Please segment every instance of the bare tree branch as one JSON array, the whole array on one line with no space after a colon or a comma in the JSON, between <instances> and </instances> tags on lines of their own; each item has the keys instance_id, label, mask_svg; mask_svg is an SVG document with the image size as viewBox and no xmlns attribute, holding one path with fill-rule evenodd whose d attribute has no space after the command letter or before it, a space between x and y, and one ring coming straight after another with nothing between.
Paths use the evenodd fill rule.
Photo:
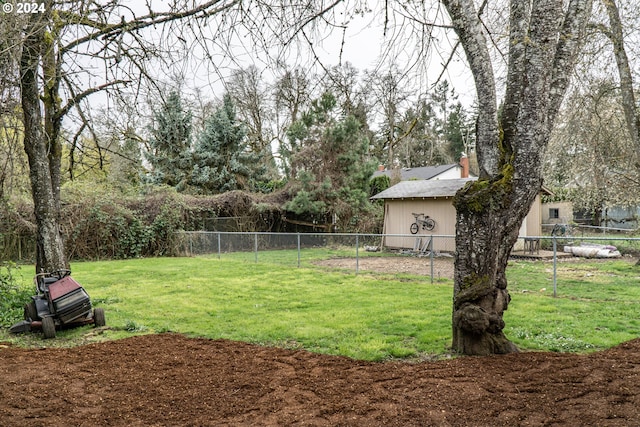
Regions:
<instances>
[{"instance_id":1,"label":"bare tree branch","mask_svg":"<svg viewBox=\"0 0 640 427\"><path fill-rule=\"evenodd\" d=\"M132 34L136 31L152 26L160 25L174 21L179 21L187 18L200 19L221 13L240 3L240 0L212 0L196 7L182 12L155 12L150 10L149 14L132 19L134 20L126 21L123 16L121 22L114 24L101 23L73 13L59 12L62 18L65 18L69 25L75 24L96 29L98 30L83 37L74 40L60 48L63 53L75 47L88 42L99 39L107 39L116 37L124 33ZM221 3L225 3L219 6L217 6Z\"/></svg>"},{"instance_id":2,"label":"bare tree branch","mask_svg":"<svg viewBox=\"0 0 640 427\"><path fill-rule=\"evenodd\" d=\"M67 101L66 105L60 109L57 113L55 118L59 119L67 115L72 108L77 105L83 100L89 96L95 93L100 92L110 87L122 85L125 85L132 82L129 80L118 80L106 83L105 83L96 87L90 88L80 93L75 95ZM72 90L73 84L65 77L63 77L68 86L70 90Z\"/></svg>"}]
</instances>

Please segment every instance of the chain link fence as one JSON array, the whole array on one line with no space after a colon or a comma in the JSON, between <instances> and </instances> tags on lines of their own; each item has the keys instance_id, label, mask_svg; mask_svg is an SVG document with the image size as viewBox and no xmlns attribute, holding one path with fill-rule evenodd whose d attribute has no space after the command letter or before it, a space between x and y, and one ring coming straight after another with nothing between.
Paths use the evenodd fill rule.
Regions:
<instances>
[{"instance_id":1,"label":"chain link fence","mask_svg":"<svg viewBox=\"0 0 640 427\"><path fill-rule=\"evenodd\" d=\"M251 252L256 258L260 252L278 250L305 250L317 248L349 248L355 251L378 252L382 251L406 255L426 256L433 252L435 256L452 255L455 250L455 235L399 234L310 233L287 233L253 232L191 231L178 233L177 251L179 255L190 256L210 254L217 254L220 258L225 254L241 252ZM602 251L614 247L623 255L635 256L640 254L640 238L581 234L577 235L543 236L520 237L514 247L512 253L513 257L546 260L558 256L564 256L559 253L570 247L601 248L600 252L589 251L581 253L578 249L574 255L589 258L601 258L614 257L613 254L606 254Z\"/></svg>"},{"instance_id":2,"label":"chain link fence","mask_svg":"<svg viewBox=\"0 0 640 427\"><path fill-rule=\"evenodd\" d=\"M359 273L361 269L392 272L399 270L409 273L417 272L423 275L428 275L432 281L437 278L452 278L453 266L454 236L416 235L325 233L268 233L264 232L246 233L220 232L181 232L179 253L186 256L203 255L213 255L219 258L231 257L249 262L269 262L300 267L303 263L312 262L350 270ZM319 255L317 249L322 249L323 255ZM326 260L327 251L332 259ZM397 245L406 241L407 245Z\"/></svg>"},{"instance_id":3,"label":"chain link fence","mask_svg":"<svg viewBox=\"0 0 640 427\"><path fill-rule=\"evenodd\" d=\"M404 273L424 276L433 283L442 279L452 280L454 271L453 260L455 249L454 235L402 234L292 233L193 231L177 233L172 253L184 256L209 255L219 258L227 257L248 262L263 262L298 267L312 263L334 267L353 272L372 271L397 274ZM561 234L519 238L511 253L512 261L538 262L546 276L545 281L556 295L563 282L574 281L576 277L588 277L593 274L593 262L611 259L635 263L640 256L640 238L622 236L618 234L606 234L599 230L593 233L555 227ZM10 233L0 234L0 253L3 260L17 260L21 262L32 262L35 251L35 242L33 238L25 238ZM637 273L640 278L640 266Z\"/></svg>"},{"instance_id":4,"label":"chain link fence","mask_svg":"<svg viewBox=\"0 0 640 427\"><path fill-rule=\"evenodd\" d=\"M180 232L178 253L185 256L212 255L220 258L231 257L249 262L269 262L297 267L309 262L340 268L358 273L364 270L394 273L407 273L425 275L433 282L442 279L453 279L453 259L455 248L455 238L451 235L422 235L295 233L258 233L210 232ZM586 261L614 259L624 259L632 263L640 253L640 238L591 236L578 235L520 237L511 252L512 260L537 261L544 264L544 270L549 276L548 280L552 283L554 297L557 293L559 279L558 270L559 263L572 263L572 271L584 268L586 275L591 267L583 267ZM322 255L314 254L316 249L322 249Z\"/></svg>"},{"instance_id":5,"label":"chain link fence","mask_svg":"<svg viewBox=\"0 0 640 427\"><path fill-rule=\"evenodd\" d=\"M315 248L352 250L354 254L365 257L369 253L379 253L385 251L408 255L427 256L432 252L436 255L447 253L451 254L455 249L454 236L424 235L361 234L341 233L285 233L251 232L242 233L230 232L179 232L179 254L187 256L214 254L220 257L230 253L245 252L251 252L257 260L261 251L288 250L294 250L297 254L296 260L302 256L301 251Z\"/></svg>"}]
</instances>

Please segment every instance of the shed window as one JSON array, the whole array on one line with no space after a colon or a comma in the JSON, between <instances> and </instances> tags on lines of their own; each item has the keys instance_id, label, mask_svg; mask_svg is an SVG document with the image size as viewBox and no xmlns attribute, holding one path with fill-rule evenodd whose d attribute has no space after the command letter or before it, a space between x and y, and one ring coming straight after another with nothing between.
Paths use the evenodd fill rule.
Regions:
<instances>
[{"instance_id":1,"label":"shed window","mask_svg":"<svg viewBox=\"0 0 640 427\"><path fill-rule=\"evenodd\" d=\"M552 219L559 219L559 208L550 208L549 211L549 218Z\"/></svg>"}]
</instances>

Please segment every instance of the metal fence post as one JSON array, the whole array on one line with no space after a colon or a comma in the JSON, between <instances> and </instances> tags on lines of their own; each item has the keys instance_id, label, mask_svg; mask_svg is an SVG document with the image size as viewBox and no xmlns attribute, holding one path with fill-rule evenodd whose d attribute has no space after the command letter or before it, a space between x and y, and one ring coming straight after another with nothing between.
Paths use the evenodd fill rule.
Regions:
<instances>
[{"instance_id":1,"label":"metal fence post","mask_svg":"<svg viewBox=\"0 0 640 427\"><path fill-rule=\"evenodd\" d=\"M297 264L298 268L300 267L301 259L301 243L300 234L298 231L297 236Z\"/></svg>"},{"instance_id":2,"label":"metal fence post","mask_svg":"<svg viewBox=\"0 0 640 427\"><path fill-rule=\"evenodd\" d=\"M355 240L356 246L356 276L359 272L359 235L356 233L355 237L356 241Z\"/></svg>"},{"instance_id":3,"label":"metal fence post","mask_svg":"<svg viewBox=\"0 0 640 427\"><path fill-rule=\"evenodd\" d=\"M554 299L557 295L557 240L556 236L552 236L553 246L553 293Z\"/></svg>"},{"instance_id":4,"label":"metal fence post","mask_svg":"<svg viewBox=\"0 0 640 427\"><path fill-rule=\"evenodd\" d=\"M434 278L434 261L433 238L433 234L432 236L431 234L429 243L430 259L430 270L431 284L433 284Z\"/></svg>"},{"instance_id":5,"label":"metal fence post","mask_svg":"<svg viewBox=\"0 0 640 427\"><path fill-rule=\"evenodd\" d=\"M254 233L254 247L255 261L257 264L258 260L258 234L256 233Z\"/></svg>"},{"instance_id":6,"label":"metal fence post","mask_svg":"<svg viewBox=\"0 0 640 427\"><path fill-rule=\"evenodd\" d=\"M219 260L221 257L221 236L220 232L217 232L217 234L218 258Z\"/></svg>"}]
</instances>

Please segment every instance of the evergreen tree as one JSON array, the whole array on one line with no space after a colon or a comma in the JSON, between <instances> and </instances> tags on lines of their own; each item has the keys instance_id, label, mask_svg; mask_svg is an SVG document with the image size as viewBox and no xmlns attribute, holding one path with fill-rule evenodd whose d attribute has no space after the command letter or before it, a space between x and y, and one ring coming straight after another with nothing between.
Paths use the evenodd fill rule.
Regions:
<instances>
[{"instance_id":1,"label":"evergreen tree","mask_svg":"<svg viewBox=\"0 0 640 427\"><path fill-rule=\"evenodd\" d=\"M401 133L396 151L397 159L400 167L417 167L443 164L449 162L442 140L441 134L439 130L440 124L433 107L433 103L421 98L415 105L411 107L403 114L402 118L399 122L399 126Z\"/></svg>"},{"instance_id":2,"label":"evergreen tree","mask_svg":"<svg viewBox=\"0 0 640 427\"><path fill-rule=\"evenodd\" d=\"M205 122L204 130L198 135L194 149L194 163L191 179L191 184L204 194L215 194L233 190L254 190L257 182L263 178L266 172L265 167L259 165L260 154L250 151L247 145L246 132L245 127L237 120L234 103L228 94L224 96L222 106L215 111Z\"/></svg>"},{"instance_id":3,"label":"evergreen tree","mask_svg":"<svg viewBox=\"0 0 640 427\"><path fill-rule=\"evenodd\" d=\"M352 115L344 117L337 112L335 96L328 92L313 102L310 111L302 115L302 119L292 125L288 135L292 146L299 148L292 156L292 168L296 173L291 189L295 196L283 207L299 215L307 215L314 219L325 221L332 217L337 218L339 228L343 230L357 229L358 215L370 209L371 205L368 200L370 178L375 168L375 162L371 160L368 154L369 143L363 132L361 123Z\"/></svg>"},{"instance_id":4,"label":"evergreen tree","mask_svg":"<svg viewBox=\"0 0 640 427\"><path fill-rule=\"evenodd\" d=\"M444 125L444 136L448 143L448 151L453 160L458 160L462 152L466 153L469 151L468 132L469 127L466 122L467 119L465 110L463 109L462 104L459 102L453 106Z\"/></svg>"},{"instance_id":5,"label":"evergreen tree","mask_svg":"<svg viewBox=\"0 0 640 427\"><path fill-rule=\"evenodd\" d=\"M183 109L181 97L176 91L171 91L161 109L154 114L154 121L149 142L150 149L145 156L153 168L151 175L152 182L167 185L178 188L178 190L184 189L188 179L188 174L191 167L191 154L190 150L192 125L192 113Z\"/></svg>"}]
</instances>

